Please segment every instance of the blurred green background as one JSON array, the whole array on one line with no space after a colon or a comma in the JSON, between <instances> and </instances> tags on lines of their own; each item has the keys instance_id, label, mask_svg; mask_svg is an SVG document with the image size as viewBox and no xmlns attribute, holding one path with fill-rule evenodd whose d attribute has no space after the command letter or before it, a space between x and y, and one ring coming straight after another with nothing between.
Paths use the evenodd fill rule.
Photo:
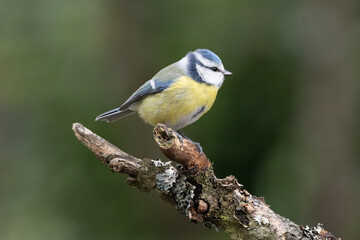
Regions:
<instances>
[{"instance_id":1,"label":"blurred green background","mask_svg":"<svg viewBox=\"0 0 360 240\"><path fill-rule=\"evenodd\" d=\"M233 72L233 76L226 79L212 110L184 131L191 139L200 142L214 166L218 178L233 174L253 194L264 197L273 210L299 224L315 226L318 222L324 223L326 229L343 239L360 239L360 172L359 159L360 127L360 5L358 1L234 1L190 1L50 0L0 0L0 240L37 239L230 239L226 234L209 230L205 227L191 223L152 193L146 194L124 184L125 176L112 173L103 165L74 137L71 127L73 122L80 122L124 150L138 157L160 158L166 160L158 150L152 138L152 127L146 125L134 115L111 124L93 121L97 115L118 106L135 90L159 70L183 57L188 51L206 47L220 56L226 68Z\"/></svg>"}]
</instances>

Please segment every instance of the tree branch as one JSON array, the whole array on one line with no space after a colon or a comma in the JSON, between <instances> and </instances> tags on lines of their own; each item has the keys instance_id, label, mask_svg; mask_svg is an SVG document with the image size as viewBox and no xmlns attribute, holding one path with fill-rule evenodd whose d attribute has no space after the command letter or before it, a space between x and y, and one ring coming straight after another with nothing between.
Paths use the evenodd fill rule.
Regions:
<instances>
[{"instance_id":1,"label":"tree branch","mask_svg":"<svg viewBox=\"0 0 360 240\"><path fill-rule=\"evenodd\" d=\"M162 124L156 125L153 132L156 143L167 157L179 164L175 167L169 162L165 163L159 160L143 159L142 160L124 152L78 123L74 123L72 128L77 138L94 153L104 163L108 165L111 171L129 175L127 182L142 191L147 192L154 189L159 193L161 198L169 202L180 212L188 217L191 221L203 223L207 227L229 233L232 239L327 239L331 240L338 239L329 232L323 229L321 224L313 228L300 226L272 211L263 199L252 195L243 188L234 176L229 176L223 179L216 178L210 162L204 153L200 154L193 143L185 139L181 143L174 131Z\"/></svg>"}]
</instances>

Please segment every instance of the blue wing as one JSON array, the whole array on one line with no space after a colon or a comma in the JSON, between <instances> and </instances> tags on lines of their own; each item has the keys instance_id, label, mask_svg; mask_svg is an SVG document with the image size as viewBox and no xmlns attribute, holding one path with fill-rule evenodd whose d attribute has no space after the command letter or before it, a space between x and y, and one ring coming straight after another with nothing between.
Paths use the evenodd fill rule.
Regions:
<instances>
[{"instance_id":1,"label":"blue wing","mask_svg":"<svg viewBox=\"0 0 360 240\"><path fill-rule=\"evenodd\" d=\"M96 117L95 121L102 120L109 122L112 122L131 114L135 113L134 112L133 110L129 109L133 104L139 101L145 97L149 95L161 92L170 86L173 82L173 80L165 82L157 80L158 79L153 79L148 81L144 84L134 93L126 100L124 104L117 108L104 113Z\"/></svg>"},{"instance_id":2,"label":"blue wing","mask_svg":"<svg viewBox=\"0 0 360 240\"><path fill-rule=\"evenodd\" d=\"M145 97L149 95L158 93L163 91L169 87L177 79L185 74L185 71L180 68L175 63L168 66L157 73L152 79L148 81L144 84L134 93L126 100L124 104L117 108L104 113L95 118L98 120L102 120L110 122L114 121L118 119L134 113L134 112L131 108L131 106L141 100Z\"/></svg>"},{"instance_id":3,"label":"blue wing","mask_svg":"<svg viewBox=\"0 0 360 240\"><path fill-rule=\"evenodd\" d=\"M172 80L165 82L161 81L157 79L153 79L148 81L144 84L134 93L125 101L125 103L120 106L119 110L127 110L133 104L139 101L145 97L149 95L161 92L170 86L173 82L173 80Z\"/></svg>"}]
</instances>

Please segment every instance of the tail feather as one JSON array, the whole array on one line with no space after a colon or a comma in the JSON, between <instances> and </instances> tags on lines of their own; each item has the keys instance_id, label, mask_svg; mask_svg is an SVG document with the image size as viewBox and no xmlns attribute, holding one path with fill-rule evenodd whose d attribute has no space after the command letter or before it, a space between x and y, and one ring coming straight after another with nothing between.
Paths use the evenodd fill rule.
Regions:
<instances>
[{"instance_id":1,"label":"tail feather","mask_svg":"<svg viewBox=\"0 0 360 240\"><path fill-rule=\"evenodd\" d=\"M119 110L119 108L117 108L112 110L111 110L100 115L96 117L95 121L103 121L112 122L129 115L134 113L136 112L129 109L125 110Z\"/></svg>"}]
</instances>

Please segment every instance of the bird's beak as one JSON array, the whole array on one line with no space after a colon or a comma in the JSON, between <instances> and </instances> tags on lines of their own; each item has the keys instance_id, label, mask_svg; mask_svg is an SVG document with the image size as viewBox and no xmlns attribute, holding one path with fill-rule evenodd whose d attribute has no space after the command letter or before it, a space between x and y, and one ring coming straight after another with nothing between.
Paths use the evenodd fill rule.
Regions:
<instances>
[{"instance_id":1,"label":"bird's beak","mask_svg":"<svg viewBox=\"0 0 360 240\"><path fill-rule=\"evenodd\" d=\"M224 73L225 76L229 76L233 74L229 71L225 70Z\"/></svg>"}]
</instances>

